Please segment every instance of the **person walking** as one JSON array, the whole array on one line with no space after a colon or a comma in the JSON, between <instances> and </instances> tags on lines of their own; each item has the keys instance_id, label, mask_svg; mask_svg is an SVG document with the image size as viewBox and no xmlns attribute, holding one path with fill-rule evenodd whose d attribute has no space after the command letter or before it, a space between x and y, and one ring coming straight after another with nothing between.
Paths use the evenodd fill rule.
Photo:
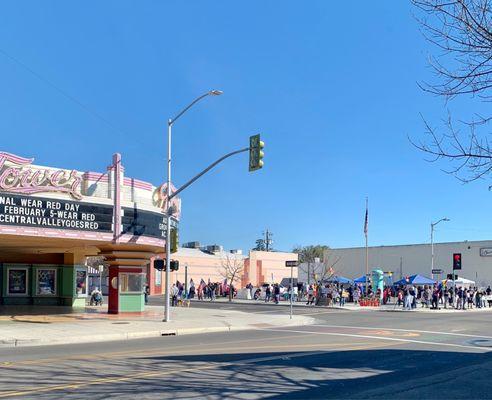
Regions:
<instances>
[{"instance_id":1,"label":"person walking","mask_svg":"<svg viewBox=\"0 0 492 400\"><path fill-rule=\"evenodd\" d=\"M435 287L432 294L432 309L436 309L436 310L440 309L439 306L439 289L436 287Z\"/></svg>"},{"instance_id":2,"label":"person walking","mask_svg":"<svg viewBox=\"0 0 492 400\"><path fill-rule=\"evenodd\" d=\"M361 292L359 288L357 286L353 291L352 293L353 299L354 304L358 304L360 298Z\"/></svg>"},{"instance_id":3,"label":"person walking","mask_svg":"<svg viewBox=\"0 0 492 400\"><path fill-rule=\"evenodd\" d=\"M265 293L265 302L268 303L270 301L272 292L271 293L271 288L269 284L266 286Z\"/></svg>"},{"instance_id":4,"label":"person walking","mask_svg":"<svg viewBox=\"0 0 492 400\"><path fill-rule=\"evenodd\" d=\"M278 284L275 284L274 287L274 294L275 304L279 304L280 296L280 288Z\"/></svg>"},{"instance_id":5,"label":"person walking","mask_svg":"<svg viewBox=\"0 0 492 400\"><path fill-rule=\"evenodd\" d=\"M307 301L306 305L313 305L314 303L314 290L312 285L310 285L307 291Z\"/></svg>"},{"instance_id":6,"label":"person walking","mask_svg":"<svg viewBox=\"0 0 492 400\"><path fill-rule=\"evenodd\" d=\"M176 284L173 283L171 290L171 306L175 307L177 305L178 293L179 291L176 285Z\"/></svg>"},{"instance_id":7,"label":"person walking","mask_svg":"<svg viewBox=\"0 0 492 400\"><path fill-rule=\"evenodd\" d=\"M412 309L413 297L411 294L410 289L407 287L405 287L404 292L404 304L403 309L406 310L410 310Z\"/></svg>"}]
</instances>

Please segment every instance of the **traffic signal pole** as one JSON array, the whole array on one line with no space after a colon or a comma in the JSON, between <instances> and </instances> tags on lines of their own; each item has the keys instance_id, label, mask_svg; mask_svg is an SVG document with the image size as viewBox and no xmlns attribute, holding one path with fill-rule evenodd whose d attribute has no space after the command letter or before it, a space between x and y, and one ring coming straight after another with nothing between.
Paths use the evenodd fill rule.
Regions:
<instances>
[{"instance_id":1,"label":"traffic signal pole","mask_svg":"<svg viewBox=\"0 0 492 400\"><path fill-rule=\"evenodd\" d=\"M165 299L164 322L170 322L170 269L171 229L171 207L170 203L171 189L171 144L172 122L173 122L170 118L168 121L168 150L167 173L167 182L166 193L167 197L166 212L166 258L165 281Z\"/></svg>"},{"instance_id":2,"label":"traffic signal pole","mask_svg":"<svg viewBox=\"0 0 492 400\"><path fill-rule=\"evenodd\" d=\"M232 156L243 152L249 151L249 147L246 148L234 151L225 155L214 162L183 185L177 190L173 193L169 195L169 200L170 200L181 192L188 187L202 176L212 169L214 167L219 164L219 163Z\"/></svg>"}]
</instances>

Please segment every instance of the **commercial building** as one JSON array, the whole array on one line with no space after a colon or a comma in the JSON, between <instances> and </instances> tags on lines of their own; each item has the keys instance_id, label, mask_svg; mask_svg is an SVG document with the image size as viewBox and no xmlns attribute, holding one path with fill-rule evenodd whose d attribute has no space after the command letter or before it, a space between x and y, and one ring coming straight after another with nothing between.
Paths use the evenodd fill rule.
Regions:
<instances>
[{"instance_id":1,"label":"commercial building","mask_svg":"<svg viewBox=\"0 0 492 400\"><path fill-rule=\"evenodd\" d=\"M149 183L125 176L120 154L115 154L106 172L85 172L33 165L33 158L26 158L0 151L0 304L24 304L84 306L88 295L88 272L85 262L87 256L103 255L109 267L109 313L143 311L144 303L142 292L145 281L146 268L152 257L164 250L166 222L163 212L166 206L164 197L165 187L156 187ZM173 199L174 211L173 224L178 224L180 205L179 199Z\"/></svg>"},{"instance_id":2,"label":"commercial building","mask_svg":"<svg viewBox=\"0 0 492 400\"><path fill-rule=\"evenodd\" d=\"M454 252L462 254L462 271L455 271L459 275L474 281L480 286L492 285L492 239L482 241L470 241L439 243L434 244L434 270L433 278L445 278L447 274L452 273L453 257ZM368 248L369 271L376 268L393 272L393 276L398 279L417 273L431 278L431 244L412 244L407 245L377 246ZM366 250L364 246L355 248L340 248L327 250L324 255L325 265L315 267L311 266L311 280L314 273L320 274L328 267L335 263L333 268L335 273L349 278L356 278L366 274ZM307 281L307 268L300 268L299 273L302 280ZM437 273L437 270L442 270L442 273Z\"/></svg>"},{"instance_id":3,"label":"commercial building","mask_svg":"<svg viewBox=\"0 0 492 400\"><path fill-rule=\"evenodd\" d=\"M250 250L247 255L240 250L224 251L222 246L214 245L201 247L198 242L191 242L180 248L177 252L172 254L172 259L179 261L179 270L170 273L171 282L183 282L193 280L197 285L202 279L206 282L224 282L224 264L228 263L237 265L241 270L236 286L238 288L243 288L249 283L255 286L259 286L264 283L280 283L283 278L290 277L290 268L285 268L285 261L298 259L297 254L288 252L271 252ZM158 271L153 268L153 259L148 268L148 282L151 294L162 294L164 285L164 271ZM298 270L294 270L295 278ZM159 258L164 256L159 254Z\"/></svg>"}]
</instances>

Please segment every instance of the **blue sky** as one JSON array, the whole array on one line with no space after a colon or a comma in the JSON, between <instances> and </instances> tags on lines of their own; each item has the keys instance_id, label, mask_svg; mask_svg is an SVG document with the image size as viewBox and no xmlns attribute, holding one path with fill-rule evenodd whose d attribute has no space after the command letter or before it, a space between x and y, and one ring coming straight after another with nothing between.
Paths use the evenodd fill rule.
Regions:
<instances>
[{"instance_id":1,"label":"blue sky","mask_svg":"<svg viewBox=\"0 0 492 400\"><path fill-rule=\"evenodd\" d=\"M428 242L430 221L446 216L452 221L438 226L436 241L488 239L490 194L487 181L463 185L440 170L446 164L430 164L408 143L407 134L418 139L424 134L419 112L436 124L450 111L467 116L481 106L469 98L445 104L443 100L421 92L415 82L433 79L426 60L432 50L421 36L408 1L349 2L321 1L185 1L23 1L3 1L0 6L0 114L1 150L35 158L38 164L104 172L114 152L121 152L127 175L157 184L165 180L166 120L195 97L212 88L224 90L224 96L206 99L176 123L174 130L174 181L178 186L224 153L247 146L250 134L261 133L265 144L265 167L259 172L249 173L246 153L228 161L184 192L180 240L222 244L227 248L250 248L266 227L274 233L274 248L288 251L296 244L324 244L335 247L364 245L363 226L365 197L369 195L369 238L372 245Z\"/></svg>"}]
</instances>

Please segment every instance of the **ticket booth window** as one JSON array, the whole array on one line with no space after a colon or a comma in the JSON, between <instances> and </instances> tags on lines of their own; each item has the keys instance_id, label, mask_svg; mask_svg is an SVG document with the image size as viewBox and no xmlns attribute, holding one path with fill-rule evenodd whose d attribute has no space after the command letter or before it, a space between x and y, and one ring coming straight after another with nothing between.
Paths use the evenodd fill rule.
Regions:
<instances>
[{"instance_id":1,"label":"ticket booth window","mask_svg":"<svg viewBox=\"0 0 492 400\"><path fill-rule=\"evenodd\" d=\"M140 273L120 273L120 293L142 293L144 285L144 274Z\"/></svg>"},{"instance_id":2,"label":"ticket booth window","mask_svg":"<svg viewBox=\"0 0 492 400\"><path fill-rule=\"evenodd\" d=\"M7 294L11 296L28 296L28 268L8 268L7 273Z\"/></svg>"},{"instance_id":3,"label":"ticket booth window","mask_svg":"<svg viewBox=\"0 0 492 400\"><path fill-rule=\"evenodd\" d=\"M57 278L56 280L57 268L43 268L36 270L36 296L56 296L57 292Z\"/></svg>"}]
</instances>

